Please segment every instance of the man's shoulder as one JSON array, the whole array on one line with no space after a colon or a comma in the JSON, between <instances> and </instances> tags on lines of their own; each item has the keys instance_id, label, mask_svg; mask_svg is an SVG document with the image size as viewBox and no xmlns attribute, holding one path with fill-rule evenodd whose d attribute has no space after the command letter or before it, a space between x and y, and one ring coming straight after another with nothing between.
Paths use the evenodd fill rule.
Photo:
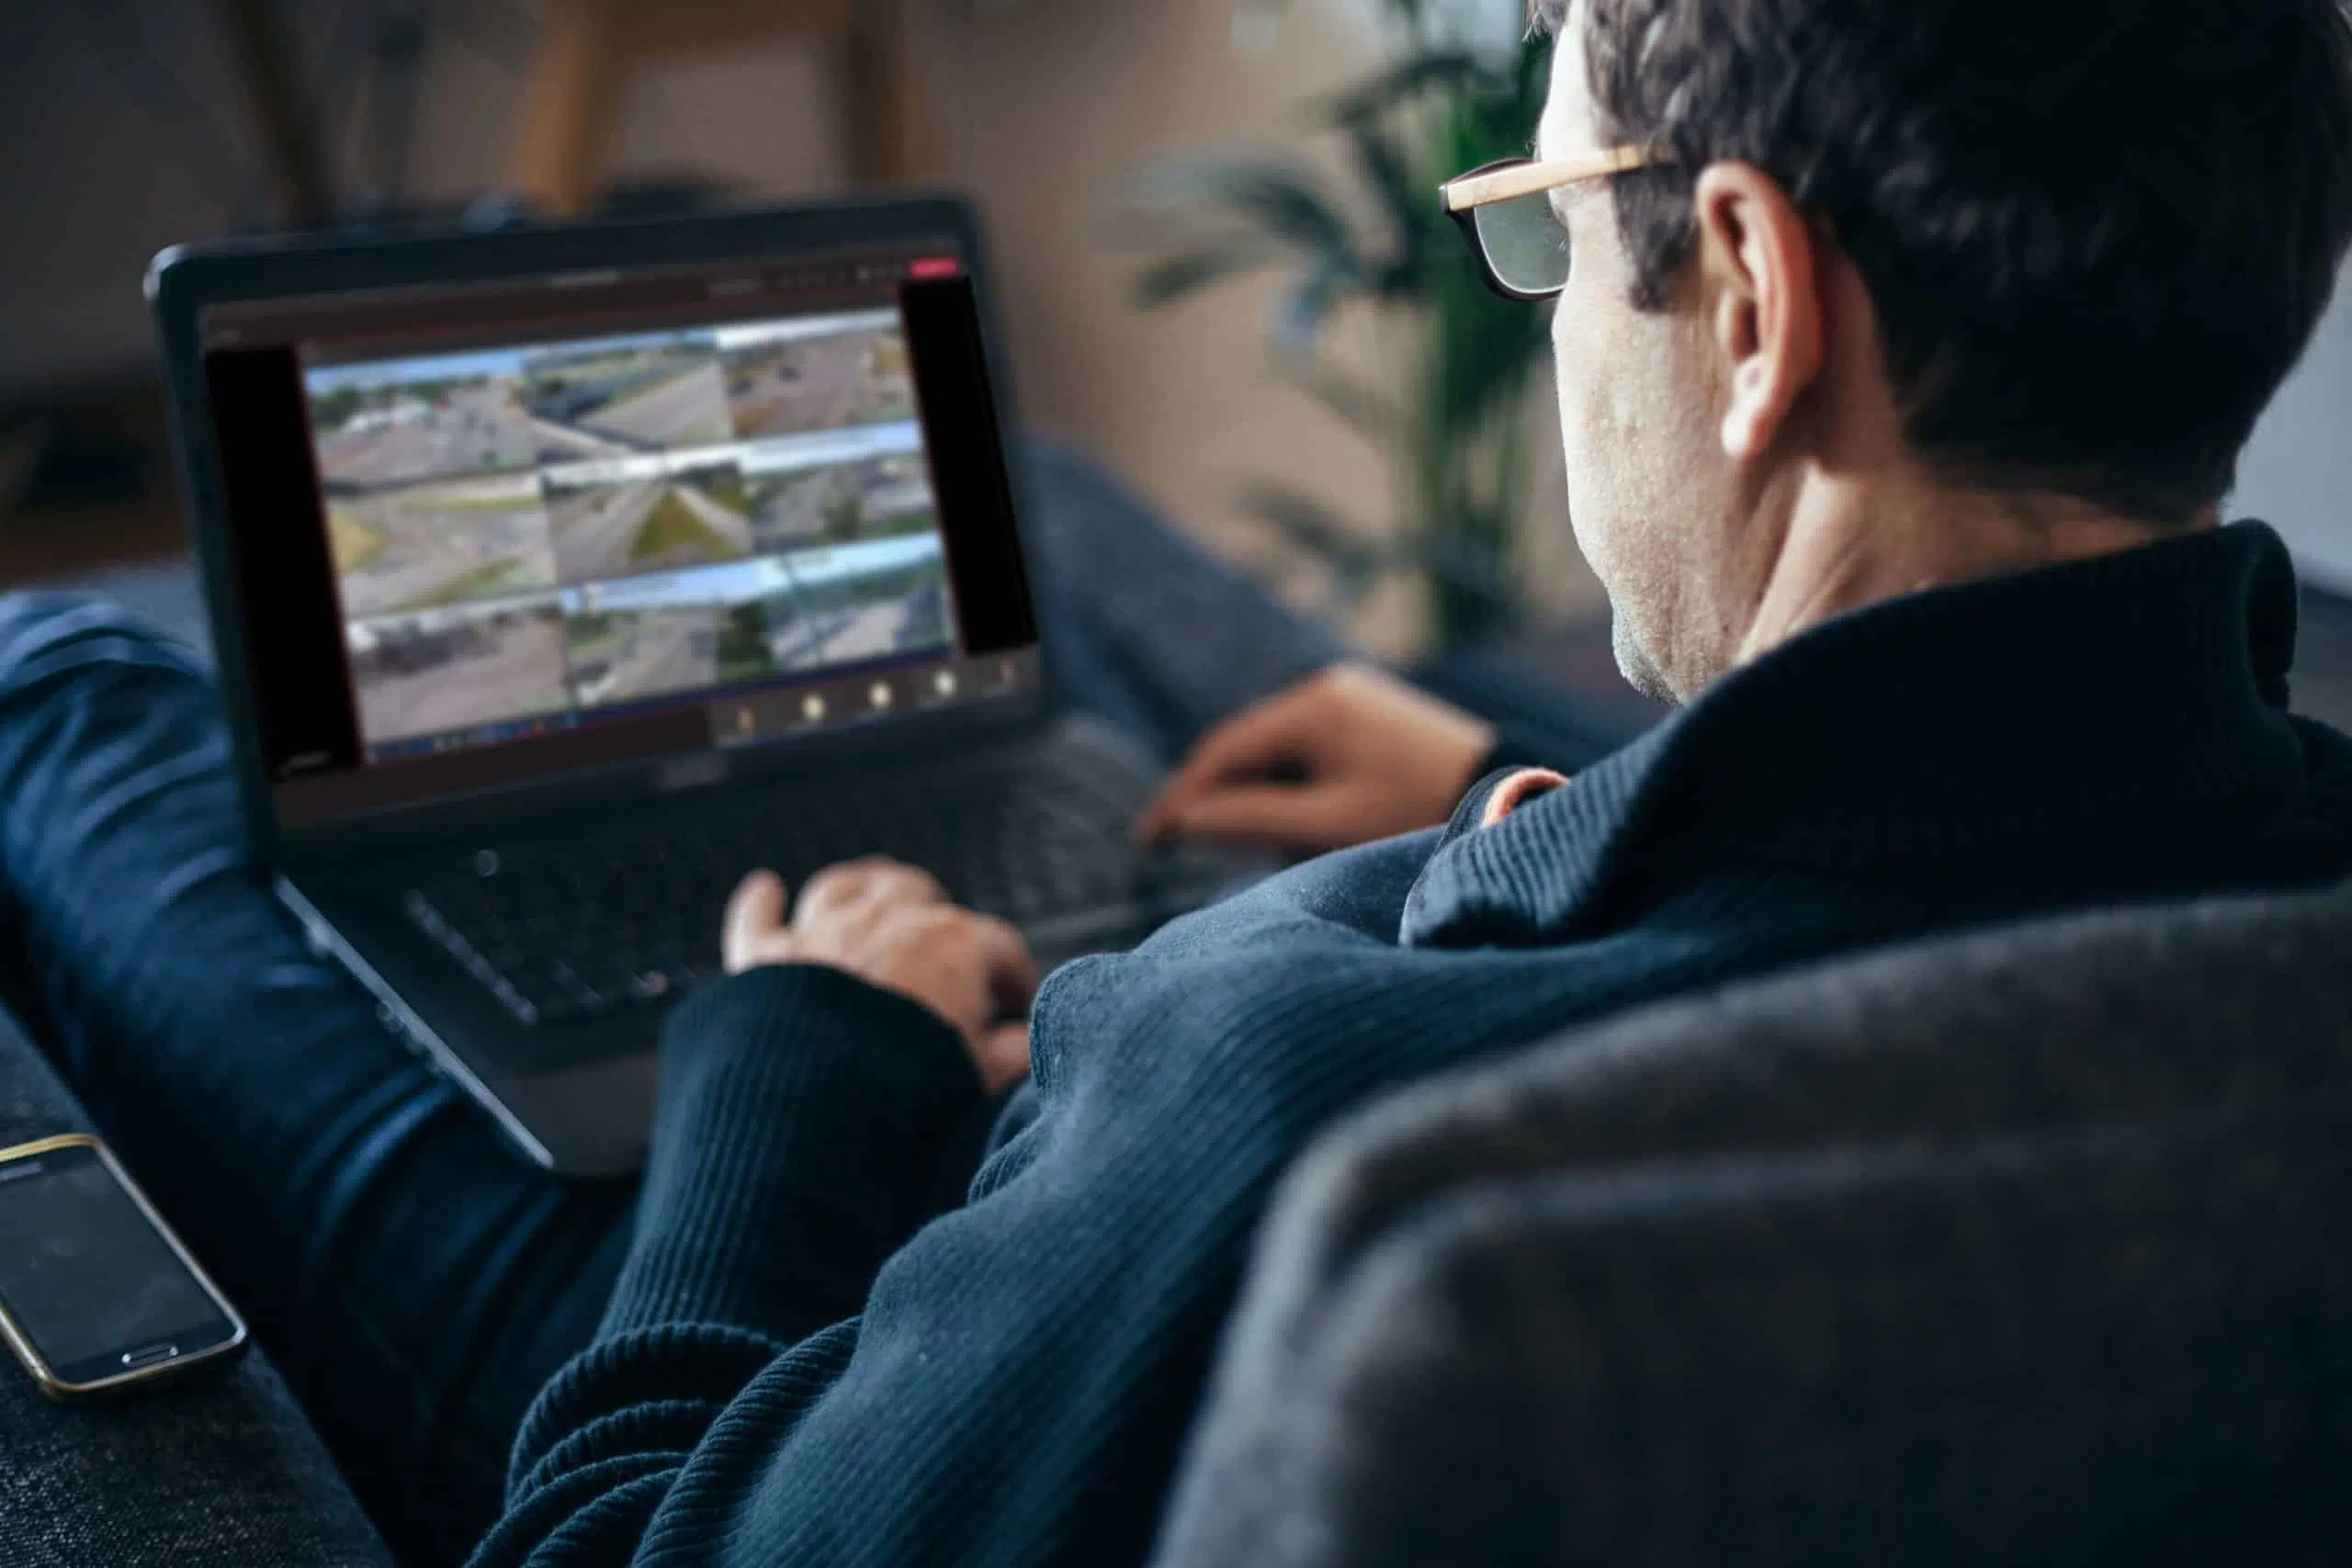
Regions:
<instances>
[{"instance_id":1,"label":"man's shoulder","mask_svg":"<svg viewBox=\"0 0 2352 1568\"><path fill-rule=\"evenodd\" d=\"M1581 941L1527 947L1408 947L1396 941L1403 901L1428 846L1382 864L1385 851L1349 866L1317 863L1176 924L1131 953L1084 960L1056 974L1038 998L1032 1050L1041 1083L1114 1076L1123 1104L1237 1098L1288 1111L1329 1110L1366 1092L1511 1048L1672 990L1724 961L1723 943L1690 929L1664 933L1635 926ZM1364 876L1376 877L1379 897L1369 899Z\"/></svg>"},{"instance_id":2,"label":"man's shoulder","mask_svg":"<svg viewBox=\"0 0 2352 1568\"><path fill-rule=\"evenodd\" d=\"M1294 866L1162 931L1149 945L1164 948L1196 942L1200 946L1257 947L1272 929L1289 930L1299 939L1346 942L1354 937L1384 945L1396 942L1405 900L1441 840L1442 832L1431 829L1327 854Z\"/></svg>"}]
</instances>

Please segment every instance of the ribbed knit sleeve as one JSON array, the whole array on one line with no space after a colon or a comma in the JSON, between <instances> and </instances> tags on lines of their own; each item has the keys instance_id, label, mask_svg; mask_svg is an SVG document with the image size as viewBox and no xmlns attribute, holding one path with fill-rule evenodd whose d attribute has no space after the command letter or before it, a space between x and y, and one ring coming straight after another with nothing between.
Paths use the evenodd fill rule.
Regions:
<instances>
[{"instance_id":1,"label":"ribbed knit sleeve","mask_svg":"<svg viewBox=\"0 0 2352 1568\"><path fill-rule=\"evenodd\" d=\"M778 1388L805 1398L826 1387L856 1340L854 1318L880 1265L936 1208L938 1158L986 1105L980 1082L954 1030L916 1004L831 969L797 966L756 970L708 989L679 1010L667 1028L660 1103L633 1243L596 1342L548 1385L525 1422L511 1465L508 1515L478 1552L479 1562L627 1562L685 1459L752 1381L782 1366Z\"/></svg>"},{"instance_id":2,"label":"ribbed knit sleeve","mask_svg":"<svg viewBox=\"0 0 2352 1568\"><path fill-rule=\"evenodd\" d=\"M701 993L680 1009L667 1030L661 1098L632 1248L605 1322L607 1336L682 1322L723 1324L788 1342L856 1313L880 1263L926 1219L935 1195L934 1156L983 1103L983 1088L956 1032L916 1003L829 968L795 966L757 969Z\"/></svg>"}]
</instances>

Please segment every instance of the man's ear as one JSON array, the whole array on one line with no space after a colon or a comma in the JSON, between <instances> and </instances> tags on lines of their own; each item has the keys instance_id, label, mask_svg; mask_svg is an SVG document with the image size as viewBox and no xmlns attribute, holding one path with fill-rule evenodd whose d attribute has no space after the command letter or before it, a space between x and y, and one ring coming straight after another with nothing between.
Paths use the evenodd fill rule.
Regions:
<instances>
[{"instance_id":1,"label":"man's ear","mask_svg":"<svg viewBox=\"0 0 2352 1568\"><path fill-rule=\"evenodd\" d=\"M1725 371L1727 400L1721 433L1724 450L1733 458L1756 458L1778 440L1798 400L1823 372L1825 323L1815 235L1782 187L1769 175L1750 164L1724 162L1702 172L1694 189L1702 298L1711 340Z\"/></svg>"}]
</instances>

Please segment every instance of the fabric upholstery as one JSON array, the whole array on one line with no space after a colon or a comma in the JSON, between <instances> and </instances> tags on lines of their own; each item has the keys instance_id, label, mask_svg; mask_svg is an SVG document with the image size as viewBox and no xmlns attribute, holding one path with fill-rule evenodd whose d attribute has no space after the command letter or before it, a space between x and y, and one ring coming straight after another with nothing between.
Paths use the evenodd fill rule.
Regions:
<instances>
[{"instance_id":1,"label":"fabric upholstery","mask_svg":"<svg viewBox=\"0 0 2352 1568\"><path fill-rule=\"evenodd\" d=\"M2070 920L1920 948L1664 1008L1395 1100L1330 1136L1294 1174L1267 1228L1159 1546L1164 1568L1610 1563L2340 1562L2352 1443L2352 971L2344 962L2352 892Z\"/></svg>"},{"instance_id":2,"label":"fabric upholstery","mask_svg":"<svg viewBox=\"0 0 2352 1568\"><path fill-rule=\"evenodd\" d=\"M384 1568L390 1561L276 1372L255 1353L225 1371L131 1398L68 1408L47 1401L12 1359L0 1351L0 1563L23 1568ZM36 1053L0 1012L0 1148L63 1132L90 1130L78 1107Z\"/></svg>"}]
</instances>

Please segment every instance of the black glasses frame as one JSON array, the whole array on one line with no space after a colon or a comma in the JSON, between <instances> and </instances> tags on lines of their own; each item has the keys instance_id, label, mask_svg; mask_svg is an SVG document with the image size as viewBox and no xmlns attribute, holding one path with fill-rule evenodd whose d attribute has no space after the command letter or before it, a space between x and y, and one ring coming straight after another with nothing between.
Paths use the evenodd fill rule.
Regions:
<instances>
[{"instance_id":1,"label":"black glasses frame","mask_svg":"<svg viewBox=\"0 0 2352 1568\"><path fill-rule=\"evenodd\" d=\"M1441 198L1448 214L1463 232L1488 288L1504 298L1527 303L1557 299L1566 286L1532 292L1510 284L1498 270L1477 222L1477 213L1486 207L1550 192L1564 186L1593 179L1611 178L1631 171L1668 165L1672 160L1638 147L1622 147L1573 159L1544 162L1527 157L1498 160L1466 173L1441 187Z\"/></svg>"}]
</instances>

